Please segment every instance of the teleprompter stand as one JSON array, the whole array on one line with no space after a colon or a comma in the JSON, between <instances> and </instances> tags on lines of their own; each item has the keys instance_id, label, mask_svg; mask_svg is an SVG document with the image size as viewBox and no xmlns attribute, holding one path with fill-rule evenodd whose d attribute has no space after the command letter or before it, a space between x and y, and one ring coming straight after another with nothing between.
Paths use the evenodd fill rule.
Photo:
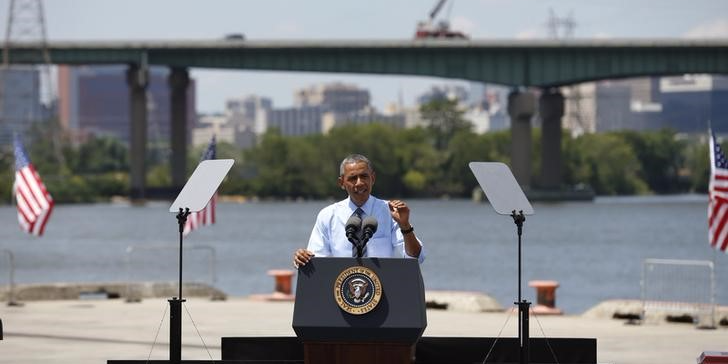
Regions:
<instances>
[{"instance_id":1,"label":"teleprompter stand","mask_svg":"<svg viewBox=\"0 0 728 364\"><path fill-rule=\"evenodd\" d=\"M184 301L182 293L183 275L183 233L187 218L191 212L196 212L204 209L233 164L233 160L228 159L220 160L205 160L200 163L171 206L168 212L177 212L176 218L178 223L179 239L179 290L178 297L173 297L168 300L170 307L170 363L181 363L182 315L182 305Z\"/></svg>"},{"instance_id":2,"label":"teleprompter stand","mask_svg":"<svg viewBox=\"0 0 728 364\"><path fill-rule=\"evenodd\" d=\"M523 192L509 168L504 163L486 162L471 162L469 165L479 184L485 193L490 203L498 214L511 216L517 228L518 248L518 301L513 303L518 306L519 318L518 332L520 364L529 364L529 309L531 303L523 299L521 289L522 285L521 244L522 230L526 215L534 214L533 208Z\"/></svg>"}]
</instances>

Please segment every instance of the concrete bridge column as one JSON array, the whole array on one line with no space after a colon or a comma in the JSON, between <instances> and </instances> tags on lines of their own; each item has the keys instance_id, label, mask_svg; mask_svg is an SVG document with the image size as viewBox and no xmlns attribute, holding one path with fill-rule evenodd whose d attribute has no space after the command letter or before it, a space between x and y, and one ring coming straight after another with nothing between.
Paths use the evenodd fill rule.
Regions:
<instances>
[{"instance_id":1,"label":"concrete bridge column","mask_svg":"<svg viewBox=\"0 0 728 364\"><path fill-rule=\"evenodd\" d=\"M531 119L535 112L536 108L536 98L532 93L528 92L512 91L508 97L508 111L511 121L511 168L516 179L523 189L526 190L530 187L531 171L531 152L532 148L531 131Z\"/></svg>"},{"instance_id":2,"label":"concrete bridge column","mask_svg":"<svg viewBox=\"0 0 728 364\"><path fill-rule=\"evenodd\" d=\"M129 85L130 99L130 182L130 198L133 200L143 200L145 197L146 181L146 164L145 164L147 141L147 102L146 89L148 85L148 71L135 64L131 64L127 71L127 84Z\"/></svg>"},{"instance_id":3,"label":"concrete bridge column","mask_svg":"<svg viewBox=\"0 0 728 364\"><path fill-rule=\"evenodd\" d=\"M187 68L177 67L172 67L169 75L168 82L170 89L171 121L171 138L170 142L172 154L171 157L171 164L172 184L175 189L180 190L184 185L186 181L187 133L187 88L189 84L189 74Z\"/></svg>"},{"instance_id":4,"label":"concrete bridge column","mask_svg":"<svg viewBox=\"0 0 728 364\"><path fill-rule=\"evenodd\" d=\"M562 118L564 114L564 96L557 90L547 90L541 95L539 105L539 111L542 122L542 130L541 181L542 187L546 189L556 189L560 188L562 180L561 144L562 130Z\"/></svg>"}]
</instances>

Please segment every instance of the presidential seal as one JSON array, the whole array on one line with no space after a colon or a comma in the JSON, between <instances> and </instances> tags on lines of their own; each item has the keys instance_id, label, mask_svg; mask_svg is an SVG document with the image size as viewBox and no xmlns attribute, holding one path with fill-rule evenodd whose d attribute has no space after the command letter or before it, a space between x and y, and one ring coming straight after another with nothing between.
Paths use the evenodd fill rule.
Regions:
<instances>
[{"instance_id":1,"label":"presidential seal","mask_svg":"<svg viewBox=\"0 0 728 364\"><path fill-rule=\"evenodd\" d=\"M357 315L365 314L373 310L378 304L381 298L382 292L382 287L379 279L375 272L368 268L360 266L354 266L346 269L339 274L335 282L334 289L334 298L340 308L350 314Z\"/></svg>"}]
</instances>

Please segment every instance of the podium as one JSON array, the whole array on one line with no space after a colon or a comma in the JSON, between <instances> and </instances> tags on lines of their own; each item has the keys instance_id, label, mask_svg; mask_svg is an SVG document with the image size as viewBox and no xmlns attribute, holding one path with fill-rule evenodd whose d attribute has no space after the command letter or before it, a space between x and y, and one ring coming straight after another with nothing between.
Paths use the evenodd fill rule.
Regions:
<instances>
[{"instance_id":1,"label":"podium","mask_svg":"<svg viewBox=\"0 0 728 364\"><path fill-rule=\"evenodd\" d=\"M313 257L309 263L299 269L292 327L304 347L304 363L413 363L415 345L427 326L425 303L424 286L418 261L414 259L388 258L343 258Z\"/></svg>"}]
</instances>

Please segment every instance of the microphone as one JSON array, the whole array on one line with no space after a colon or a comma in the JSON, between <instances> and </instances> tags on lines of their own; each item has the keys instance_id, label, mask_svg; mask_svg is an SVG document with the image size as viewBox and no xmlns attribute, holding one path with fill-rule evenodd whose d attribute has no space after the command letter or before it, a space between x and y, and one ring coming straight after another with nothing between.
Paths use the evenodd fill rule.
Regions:
<instances>
[{"instance_id":1,"label":"microphone","mask_svg":"<svg viewBox=\"0 0 728 364\"><path fill-rule=\"evenodd\" d=\"M362 221L360 217L356 215L352 215L346 222L345 231L347 239L354 245L357 246L359 245L359 240L358 233L361 229Z\"/></svg>"},{"instance_id":2,"label":"microphone","mask_svg":"<svg viewBox=\"0 0 728 364\"><path fill-rule=\"evenodd\" d=\"M375 217L371 216L367 216L363 221L362 225L363 225L362 245L365 245L368 241L374 234L377 230L378 226L378 222Z\"/></svg>"}]
</instances>

